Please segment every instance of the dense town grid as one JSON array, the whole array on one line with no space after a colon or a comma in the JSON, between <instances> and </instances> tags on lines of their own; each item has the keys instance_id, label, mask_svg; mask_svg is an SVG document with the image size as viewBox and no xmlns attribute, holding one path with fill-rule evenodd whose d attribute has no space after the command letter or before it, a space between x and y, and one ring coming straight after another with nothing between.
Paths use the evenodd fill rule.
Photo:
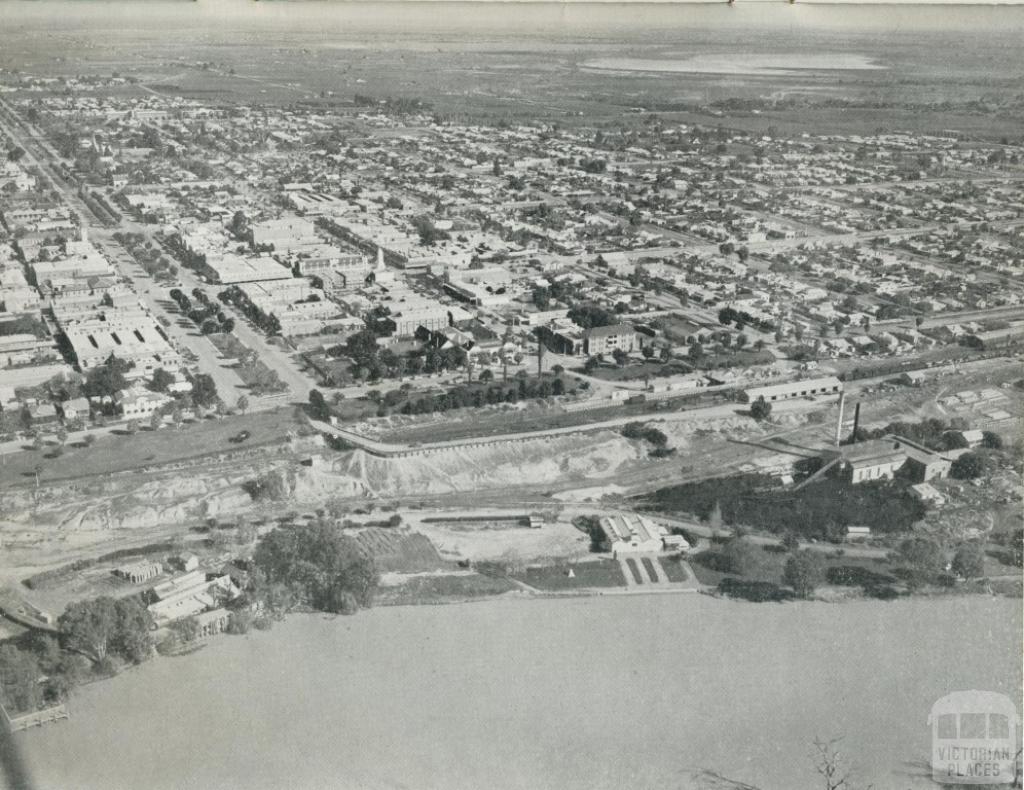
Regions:
<instances>
[{"instance_id":1,"label":"dense town grid","mask_svg":"<svg viewBox=\"0 0 1024 790\"><path fill-rule=\"evenodd\" d=\"M610 429L653 447L649 459L616 477L617 491L641 491L680 481L679 464L656 425L781 418L773 436L847 466L854 485L909 465L922 470L918 495L934 504L944 499L928 480L945 478L954 456L1020 426L1020 404L1012 387L1024 332L1024 147L1017 141L979 139L953 129L848 135L741 131L716 123L679 123L636 107L617 122L463 124L438 117L420 102L358 95L330 106L209 103L140 90L125 76L62 78L0 72L0 326L0 454L6 467L22 469L9 488L30 491L1 514L16 526L11 545L44 540L32 523L51 483L65 496L91 496L67 482L90 475L88 447L153 447L135 468L187 477L190 454L207 476L262 446L272 467L288 449L291 472L247 481L248 505L298 518L295 469L315 467L325 452L362 451L365 458L407 459L529 440L552 442ZM622 564L622 584L697 588L690 570L668 580L656 554L688 545L667 529L685 523L690 540L713 537L721 523L642 519L614 495L599 508L553 503L556 475L528 490L490 485L448 497L428 488L393 495L391 527L419 511L486 520L524 513L531 525L600 512L612 552L641 552L647 564ZM150 612L158 625L199 615L202 634L226 628L221 592L234 597L245 583L237 568L203 574L194 555L182 554L169 567L140 557L115 568L127 594L150 588ZM960 433L949 457L898 436L843 452L834 447L854 426L854 399L934 383L933 405ZM97 547L131 546L192 526L233 520L231 511L202 502L169 525L155 516L129 540L116 531ZM755 469L751 448L738 442L683 466L684 481ZM38 570L89 554L71 545L32 563ZM793 485L791 457L757 466ZM194 436L195 451L159 456L181 436ZM33 603L13 605L28 620L53 624ZM849 548L850 556L885 557L886 547ZM91 456L119 473L117 450ZM203 557L207 572L229 560L230 552ZM60 457L77 454L85 467L68 470ZM755 534L753 543L776 544L780 538ZM275 420L290 428L261 436ZM333 500L332 516L353 513Z\"/></svg>"},{"instance_id":2,"label":"dense town grid","mask_svg":"<svg viewBox=\"0 0 1024 790\"><path fill-rule=\"evenodd\" d=\"M616 398L626 393L794 378L824 359L841 371L866 360L920 361L951 344L981 348L1013 342L1021 332L1024 177L1019 146L962 142L956 133L781 137L668 124L651 114L626 132L534 126L491 128L437 123L411 106L397 112L366 97L348 112L212 106L174 98L119 99L102 95L125 80L59 81L21 76L16 99L3 99L0 112L9 155L3 166L5 243L2 294L5 313L26 326L3 340L5 414L59 405L18 401L17 386L39 384L40 371L86 370L121 352L134 364L127 377L140 382L159 368L173 374L163 390L185 391L196 373L211 375L221 402L232 408L245 395L250 409L273 408L277 394L303 401L315 385L353 398L399 380L421 387L439 374L533 370L540 336L551 353L541 366L572 366L575 359L681 360L689 370L659 379L647 372L617 387L595 385L589 397ZM228 371L210 340L189 330L169 292L175 287L211 316L200 320L201 334L215 334L226 316L250 366ZM368 315L383 351L368 365L349 365L344 339L365 328ZM127 416L121 402L110 416L148 417L172 399L135 388L113 395L139 407ZM113 342L104 326L124 328Z\"/></svg>"}]
</instances>

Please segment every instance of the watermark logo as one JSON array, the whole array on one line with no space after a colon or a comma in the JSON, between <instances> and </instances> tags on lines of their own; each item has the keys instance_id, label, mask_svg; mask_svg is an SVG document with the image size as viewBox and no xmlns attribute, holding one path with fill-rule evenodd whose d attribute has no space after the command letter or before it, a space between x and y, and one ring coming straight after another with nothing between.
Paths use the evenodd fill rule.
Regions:
<instances>
[{"instance_id":1,"label":"watermark logo","mask_svg":"<svg viewBox=\"0 0 1024 790\"><path fill-rule=\"evenodd\" d=\"M962 785L1010 785L1015 783L1021 752L1020 722L1014 704L1009 697L994 692L971 690L954 692L936 701L932 707L928 722L932 730L932 777L937 783Z\"/></svg>"}]
</instances>

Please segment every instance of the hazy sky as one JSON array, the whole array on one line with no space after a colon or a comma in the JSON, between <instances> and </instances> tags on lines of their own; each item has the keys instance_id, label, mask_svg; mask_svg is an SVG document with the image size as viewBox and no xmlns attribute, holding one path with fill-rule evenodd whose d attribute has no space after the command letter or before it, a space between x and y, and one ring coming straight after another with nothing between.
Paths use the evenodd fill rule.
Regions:
<instances>
[{"instance_id":1,"label":"hazy sky","mask_svg":"<svg viewBox=\"0 0 1024 790\"><path fill-rule=\"evenodd\" d=\"M990 46L1008 55L1007 67L1019 70L1024 38L1024 0L1011 0L1011 4L937 5L880 5L878 0L863 0L857 4L838 2L788 4L785 0L738 0L732 7L722 0L677 3L667 0L648 2L587 2L583 0L544 0L449 2L445 0L386 0L374 2L343 0L81 0L0 0L0 40L5 29L18 36L19 31L55 35L83 34L102 44L105 33L165 34L171 38L230 41L235 34L254 36L309 35L338 42L437 41L470 43L474 42L555 39L572 41L592 38L662 44L695 33L704 37L732 37L755 43L763 33L775 33L810 42L812 34L857 38L860 34L894 36L894 42L929 33L945 34L941 46L952 46L949 39L964 38L964 47ZM988 37L966 41L969 34Z\"/></svg>"},{"instance_id":2,"label":"hazy sky","mask_svg":"<svg viewBox=\"0 0 1024 790\"><path fill-rule=\"evenodd\" d=\"M725 0L533 0L472 0L468 2L448 2L444 0L377 0L366 2L350 0L33 0L0 0L0 19L80 16L137 16L148 19L212 16L224 18L307 18L357 15L394 23L398 7L423 6L440 8L452 6L454 15L464 15L455 8L472 13L482 7L488 15L498 13L514 16L523 5L559 10L569 6L603 6L608 12L634 16L650 6L687 8L697 4L726 6ZM923 27L935 28L992 23L994 13L1015 15L1024 8L1024 0L898 0L894 3L889 0L798 0L794 7L782 0L736 0L732 9L736 16L754 12L767 23L776 18L816 12L824 24L830 7L840 5L863 22L885 27L888 16L912 18ZM836 24L845 26L844 17L837 17ZM866 3L874 8L860 10ZM1005 7L986 9L980 6L996 6ZM959 9L948 6L972 6Z\"/></svg>"}]
</instances>

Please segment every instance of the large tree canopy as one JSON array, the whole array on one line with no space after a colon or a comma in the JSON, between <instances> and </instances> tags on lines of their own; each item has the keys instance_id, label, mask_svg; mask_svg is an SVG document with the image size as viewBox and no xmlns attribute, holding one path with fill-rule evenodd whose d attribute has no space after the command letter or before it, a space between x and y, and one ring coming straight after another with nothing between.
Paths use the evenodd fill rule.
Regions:
<instances>
[{"instance_id":1,"label":"large tree canopy","mask_svg":"<svg viewBox=\"0 0 1024 790\"><path fill-rule=\"evenodd\" d=\"M59 619L62 640L66 648L82 654L95 663L102 662L113 653L127 661L140 662L150 653L152 620L148 611L138 599L130 598L116 600L105 596L96 599L76 602L69 605Z\"/></svg>"},{"instance_id":2,"label":"large tree canopy","mask_svg":"<svg viewBox=\"0 0 1024 790\"><path fill-rule=\"evenodd\" d=\"M275 529L261 540L254 557L257 566L270 584L286 584L294 591L299 600L319 610L335 612L344 612L350 609L349 594L359 606L369 606L379 578L373 559L363 552L356 541L342 534L338 528L328 523L319 523Z\"/></svg>"}]
</instances>

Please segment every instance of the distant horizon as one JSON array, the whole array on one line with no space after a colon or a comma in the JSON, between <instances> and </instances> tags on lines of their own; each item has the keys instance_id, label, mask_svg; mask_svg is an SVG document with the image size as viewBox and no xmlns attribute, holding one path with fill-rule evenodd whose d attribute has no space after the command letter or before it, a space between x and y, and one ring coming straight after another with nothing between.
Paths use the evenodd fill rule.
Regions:
<instances>
[{"instance_id":1,"label":"distant horizon","mask_svg":"<svg viewBox=\"0 0 1024 790\"><path fill-rule=\"evenodd\" d=\"M472 30L513 34L525 28L557 26L564 34L577 30L587 33L655 28L666 34L675 30L739 31L755 26L777 31L811 29L826 32L888 31L902 33L954 33L986 31L998 34L1024 34L1024 0L929 0L894 3L884 0L800 2L791 5L783 0L738 0L731 6L722 0L643 0L639 2L612 0L349 0L0 0L0 23L29 24L42 21L64 30L70 23L95 21L161 25L179 20L184 23L246 20L255 26L286 23L301 28L311 26L327 34L335 24L414 34ZM450 14L443 12L446 7L459 10ZM394 12L395 7L404 7L400 16Z\"/></svg>"}]
</instances>

